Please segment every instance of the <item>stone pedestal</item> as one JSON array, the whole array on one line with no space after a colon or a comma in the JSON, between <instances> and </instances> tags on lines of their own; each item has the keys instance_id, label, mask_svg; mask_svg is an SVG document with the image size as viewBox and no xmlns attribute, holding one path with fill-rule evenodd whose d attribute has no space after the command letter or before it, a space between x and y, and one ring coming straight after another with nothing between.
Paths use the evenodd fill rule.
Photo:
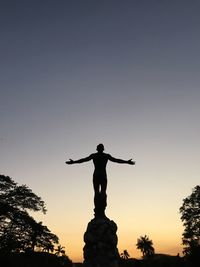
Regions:
<instances>
[{"instance_id":1,"label":"stone pedestal","mask_svg":"<svg viewBox=\"0 0 200 267\"><path fill-rule=\"evenodd\" d=\"M117 230L117 226L115 222L105 217L100 218L96 217L88 223L87 229L84 235L84 239L85 245L83 250L84 252L84 267L118 267L119 253L118 254L117 243L118 239L116 234Z\"/></svg>"}]
</instances>

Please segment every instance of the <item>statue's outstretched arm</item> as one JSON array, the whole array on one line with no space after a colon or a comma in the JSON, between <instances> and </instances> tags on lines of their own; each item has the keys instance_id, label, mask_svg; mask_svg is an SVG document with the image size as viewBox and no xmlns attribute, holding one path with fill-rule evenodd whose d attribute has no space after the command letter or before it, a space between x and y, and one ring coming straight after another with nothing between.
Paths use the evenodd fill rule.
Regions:
<instances>
[{"instance_id":1,"label":"statue's outstretched arm","mask_svg":"<svg viewBox=\"0 0 200 267\"><path fill-rule=\"evenodd\" d=\"M73 164L86 162L91 160L92 158L91 154L89 157L88 155L88 157L77 160L68 159L70 160L68 161L64 162L67 164Z\"/></svg>"},{"instance_id":2,"label":"statue's outstretched arm","mask_svg":"<svg viewBox=\"0 0 200 267\"><path fill-rule=\"evenodd\" d=\"M125 160L115 158L110 155L109 156L109 160L113 162L119 163L126 164L134 165L136 163L133 161L131 160L133 159Z\"/></svg>"}]
</instances>

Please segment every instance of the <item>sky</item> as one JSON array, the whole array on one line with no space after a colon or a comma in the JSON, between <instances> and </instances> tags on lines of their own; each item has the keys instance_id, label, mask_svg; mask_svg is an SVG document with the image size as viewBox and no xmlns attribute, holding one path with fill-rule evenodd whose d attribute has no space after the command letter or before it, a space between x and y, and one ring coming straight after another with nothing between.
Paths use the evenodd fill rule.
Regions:
<instances>
[{"instance_id":1,"label":"sky","mask_svg":"<svg viewBox=\"0 0 200 267\"><path fill-rule=\"evenodd\" d=\"M162 0L103 0L99 1L85 0L1 0L0 6L0 173L11 177L20 184L26 184L45 201L48 211L46 215L34 213L34 218L44 223L54 233L58 235L61 245L65 247L67 255L74 261L82 261L83 235L86 230L88 222L93 218L93 195L92 180L93 166L92 162L68 166L64 162L70 158L75 160L95 153L97 144L104 143L105 151L115 157L127 160L131 158L137 162L135 166L112 163L108 163L108 204L105 215L117 223L118 247L120 253L126 249L133 258L141 257L141 253L136 248L137 238L146 234L153 242L155 252L175 255L182 252L181 237L183 230L179 209L184 198L190 195L194 187L199 184L200 170L199 118L200 114L200 59L199 55L200 41L200 2L196 0Z\"/></svg>"}]
</instances>

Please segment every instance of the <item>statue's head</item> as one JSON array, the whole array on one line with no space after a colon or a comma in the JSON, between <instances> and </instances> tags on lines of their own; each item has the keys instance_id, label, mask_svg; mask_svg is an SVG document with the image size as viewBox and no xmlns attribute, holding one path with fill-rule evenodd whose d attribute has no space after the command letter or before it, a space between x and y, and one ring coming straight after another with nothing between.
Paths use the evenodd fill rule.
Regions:
<instances>
[{"instance_id":1,"label":"statue's head","mask_svg":"<svg viewBox=\"0 0 200 267\"><path fill-rule=\"evenodd\" d=\"M96 150L99 152L103 152L104 150L104 145L103 144L99 144L99 146L98 144Z\"/></svg>"}]
</instances>

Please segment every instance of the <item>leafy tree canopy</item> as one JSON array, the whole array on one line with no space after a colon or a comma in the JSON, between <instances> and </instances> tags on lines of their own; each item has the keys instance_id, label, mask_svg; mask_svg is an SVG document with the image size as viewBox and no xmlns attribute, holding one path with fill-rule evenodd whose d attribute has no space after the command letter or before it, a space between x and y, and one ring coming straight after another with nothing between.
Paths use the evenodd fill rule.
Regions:
<instances>
[{"instance_id":1,"label":"leafy tree canopy","mask_svg":"<svg viewBox=\"0 0 200 267\"><path fill-rule=\"evenodd\" d=\"M0 251L8 252L17 251L22 251L31 250L33 251L37 248L49 250L56 244L58 243L58 237L52 233L51 233L49 229L40 222L36 222L33 217L30 216L28 212L31 211L40 211L44 213L46 212L45 204L43 200L35 194L25 185L20 186L9 177L8 176L0 175Z\"/></svg>"},{"instance_id":2,"label":"leafy tree canopy","mask_svg":"<svg viewBox=\"0 0 200 267\"><path fill-rule=\"evenodd\" d=\"M197 250L200 255L200 186L196 186L192 191L192 194L183 200L183 203L181 207L180 206L181 219L185 228L182 236L183 245L185 246L184 249L184 254L188 255Z\"/></svg>"},{"instance_id":3,"label":"leafy tree canopy","mask_svg":"<svg viewBox=\"0 0 200 267\"><path fill-rule=\"evenodd\" d=\"M149 258L153 256L154 254L153 242L149 238L146 234L145 236L140 236L142 237L138 238L137 243L136 245L137 249L141 250L143 257L144 258Z\"/></svg>"},{"instance_id":4,"label":"leafy tree canopy","mask_svg":"<svg viewBox=\"0 0 200 267\"><path fill-rule=\"evenodd\" d=\"M26 210L26 209L34 211L42 211L44 214L46 211L46 209L44 201L42 199L32 192L33 191L30 189L25 185L18 186L9 176L0 175L0 202L3 206L5 204L17 209L22 210Z\"/></svg>"},{"instance_id":5,"label":"leafy tree canopy","mask_svg":"<svg viewBox=\"0 0 200 267\"><path fill-rule=\"evenodd\" d=\"M124 250L120 255L122 259L126 260L130 258L130 256L127 250Z\"/></svg>"}]
</instances>

